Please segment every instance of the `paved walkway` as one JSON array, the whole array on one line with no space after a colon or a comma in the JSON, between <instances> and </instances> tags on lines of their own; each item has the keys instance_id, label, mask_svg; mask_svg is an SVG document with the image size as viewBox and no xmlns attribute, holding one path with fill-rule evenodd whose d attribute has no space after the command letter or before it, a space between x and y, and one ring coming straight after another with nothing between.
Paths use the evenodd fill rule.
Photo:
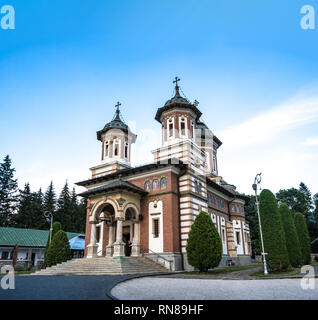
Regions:
<instances>
[{"instance_id":1,"label":"paved walkway","mask_svg":"<svg viewBox=\"0 0 318 320\"><path fill-rule=\"evenodd\" d=\"M263 268L259 267L249 269L231 272L226 272L218 274L214 274L202 275L187 273L174 274L162 276L163 277L167 278L190 279L225 279L240 280L244 280L259 279L259 277L252 276L250 275L254 273L261 270Z\"/></svg>"},{"instance_id":2,"label":"paved walkway","mask_svg":"<svg viewBox=\"0 0 318 320\"><path fill-rule=\"evenodd\" d=\"M239 300L318 300L318 279L313 279L315 287L315 289L311 289L303 290L301 286L301 279L296 279L236 280L200 279L187 279L160 277L146 277L127 281L119 284L112 289L111 294L119 299L133 300L137 299L144 300Z\"/></svg>"},{"instance_id":3,"label":"paved walkway","mask_svg":"<svg viewBox=\"0 0 318 320\"><path fill-rule=\"evenodd\" d=\"M137 275L130 275L122 276L118 275L100 276L21 276L15 276L15 290L4 290L0 288L0 300L104 300L110 299L106 294L114 285L126 279L134 278Z\"/></svg>"}]
</instances>

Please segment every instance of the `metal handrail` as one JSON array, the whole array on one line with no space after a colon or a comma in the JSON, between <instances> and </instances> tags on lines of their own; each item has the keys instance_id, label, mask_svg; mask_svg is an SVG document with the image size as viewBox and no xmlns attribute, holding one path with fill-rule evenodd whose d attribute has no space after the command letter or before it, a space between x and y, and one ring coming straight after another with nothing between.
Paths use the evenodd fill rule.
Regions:
<instances>
[{"instance_id":1,"label":"metal handrail","mask_svg":"<svg viewBox=\"0 0 318 320\"><path fill-rule=\"evenodd\" d=\"M164 260L165 261L169 262L169 270L171 270L171 264L173 261L168 259L161 255L149 249L148 250L149 252L153 254L157 257L157 261L158 263L158 258L160 258Z\"/></svg>"}]
</instances>

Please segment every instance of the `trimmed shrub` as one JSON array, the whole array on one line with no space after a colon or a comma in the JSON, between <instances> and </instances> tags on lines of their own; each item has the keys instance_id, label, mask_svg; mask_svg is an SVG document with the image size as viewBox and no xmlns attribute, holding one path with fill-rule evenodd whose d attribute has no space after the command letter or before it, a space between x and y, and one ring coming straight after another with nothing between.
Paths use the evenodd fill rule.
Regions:
<instances>
[{"instance_id":1,"label":"trimmed shrub","mask_svg":"<svg viewBox=\"0 0 318 320\"><path fill-rule=\"evenodd\" d=\"M283 203L283 204L280 205L279 210L281 217L285 235L286 246L290 263L293 267L297 267L301 266L302 262L302 256L298 237L295 225L293 219L292 215L287 205Z\"/></svg>"},{"instance_id":2,"label":"trimmed shrub","mask_svg":"<svg viewBox=\"0 0 318 320\"><path fill-rule=\"evenodd\" d=\"M289 261L288 256L285 239L284 230L282 225L282 221L278 210L277 201L274 195L271 191L264 189L260 195L260 212L264 243L264 249L267 254L266 259L268 266L269 271L272 272L284 270L288 269L289 265Z\"/></svg>"},{"instance_id":3,"label":"trimmed shrub","mask_svg":"<svg viewBox=\"0 0 318 320\"><path fill-rule=\"evenodd\" d=\"M302 213L296 212L295 214L294 221L298 236L301 250L302 254L302 260L303 264L310 264L311 260L311 259L310 236L308 230L305 219Z\"/></svg>"},{"instance_id":4,"label":"trimmed shrub","mask_svg":"<svg viewBox=\"0 0 318 320\"><path fill-rule=\"evenodd\" d=\"M218 266L221 260L222 256L222 245L220 237L218 232L210 217L207 213L202 211L196 218L193 224L189 233L188 241L186 250L189 264L198 269L202 272L206 272L209 268L213 268Z\"/></svg>"},{"instance_id":5,"label":"trimmed shrub","mask_svg":"<svg viewBox=\"0 0 318 320\"><path fill-rule=\"evenodd\" d=\"M46 266L50 267L51 266L64 262L70 259L71 259L71 251L68 239L66 234L63 230L59 230L54 236L48 249L46 257L47 261L46 262Z\"/></svg>"},{"instance_id":6,"label":"trimmed shrub","mask_svg":"<svg viewBox=\"0 0 318 320\"><path fill-rule=\"evenodd\" d=\"M59 230L62 230L62 227L60 222L57 221L52 224L52 240L54 236ZM47 254L50 243L50 233L49 233L44 256L44 260L45 266L49 266L46 264L47 258Z\"/></svg>"}]
</instances>

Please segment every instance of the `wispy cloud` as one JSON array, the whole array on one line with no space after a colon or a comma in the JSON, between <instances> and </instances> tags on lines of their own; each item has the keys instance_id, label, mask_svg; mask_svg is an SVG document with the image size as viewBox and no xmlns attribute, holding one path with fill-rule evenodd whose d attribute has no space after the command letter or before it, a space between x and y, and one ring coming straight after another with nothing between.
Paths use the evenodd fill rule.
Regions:
<instances>
[{"instance_id":1,"label":"wispy cloud","mask_svg":"<svg viewBox=\"0 0 318 320\"><path fill-rule=\"evenodd\" d=\"M271 139L276 135L282 132L317 121L318 119L318 96L314 96L309 98L297 98L293 99L275 107L269 111L240 124L229 128L222 133L220 135L228 147L235 148L239 148L244 147ZM318 143L318 139L316 140L310 140L309 143Z\"/></svg>"},{"instance_id":2,"label":"wispy cloud","mask_svg":"<svg viewBox=\"0 0 318 320\"><path fill-rule=\"evenodd\" d=\"M309 146L318 146L318 136L316 137L311 137L306 139L303 143L304 145Z\"/></svg>"}]
</instances>

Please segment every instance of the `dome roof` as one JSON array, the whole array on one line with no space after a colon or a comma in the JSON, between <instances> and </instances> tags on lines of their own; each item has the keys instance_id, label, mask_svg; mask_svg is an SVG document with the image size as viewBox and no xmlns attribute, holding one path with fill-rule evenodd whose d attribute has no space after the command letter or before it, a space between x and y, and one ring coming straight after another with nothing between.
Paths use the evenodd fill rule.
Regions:
<instances>
[{"instance_id":1,"label":"dome roof","mask_svg":"<svg viewBox=\"0 0 318 320\"><path fill-rule=\"evenodd\" d=\"M119 107L121 104L119 103L116 105L117 109L113 118L112 121L111 121L105 125L103 129L97 132L97 139L101 141L102 139L102 134L107 132L108 130L113 129L119 129L124 131L127 132L129 131L129 128L127 124L126 125L122 118Z\"/></svg>"},{"instance_id":2,"label":"dome roof","mask_svg":"<svg viewBox=\"0 0 318 320\"><path fill-rule=\"evenodd\" d=\"M192 110L195 113L197 121L200 118L202 114L197 107L196 101L195 103L191 103L187 98L181 96L180 93L180 88L178 84L179 79L176 76L176 80L173 82L176 83L175 90L175 94L172 98L167 101L166 102L164 106L158 109L155 118L158 122L161 122L161 116L163 112L167 111L179 106L185 108Z\"/></svg>"},{"instance_id":3,"label":"dome roof","mask_svg":"<svg viewBox=\"0 0 318 320\"><path fill-rule=\"evenodd\" d=\"M165 104L165 106L166 106L173 104L182 104L191 105L190 101L184 97L181 96L179 92L179 88L177 85L176 89L176 93L174 97L168 100Z\"/></svg>"}]
</instances>

